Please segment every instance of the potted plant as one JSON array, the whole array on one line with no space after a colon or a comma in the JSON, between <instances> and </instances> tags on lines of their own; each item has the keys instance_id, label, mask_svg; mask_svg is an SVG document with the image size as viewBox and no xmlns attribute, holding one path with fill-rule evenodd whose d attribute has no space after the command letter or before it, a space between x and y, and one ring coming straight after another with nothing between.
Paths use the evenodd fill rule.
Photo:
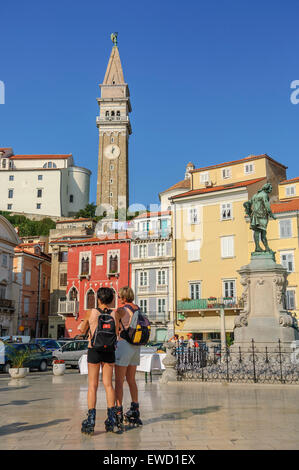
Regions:
<instances>
[{"instance_id":1,"label":"potted plant","mask_svg":"<svg viewBox=\"0 0 299 470\"><path fill-rule=\"evenodd\" d=\"M53 361L53 374L56 376L64 375L65 371L65 362L64 360L60 360L56 359L54 360Z\"/></svg>"},{"instance_id":2,"label":"potted plant","mask_svg":"<svg viewBox=\"0 0 299 470\"><path fill-rule=\"evenodd\" d=\"M29 369L28 367L24 367L24 365L29 359L31 355L31 353L29 349L23 349L17 350L12 347L10 348L9 349L8 355L10 362L11 366L8 371L11 377L15 379L22 378L23 378L29 373Z\"/></svg>"}]
</instances>

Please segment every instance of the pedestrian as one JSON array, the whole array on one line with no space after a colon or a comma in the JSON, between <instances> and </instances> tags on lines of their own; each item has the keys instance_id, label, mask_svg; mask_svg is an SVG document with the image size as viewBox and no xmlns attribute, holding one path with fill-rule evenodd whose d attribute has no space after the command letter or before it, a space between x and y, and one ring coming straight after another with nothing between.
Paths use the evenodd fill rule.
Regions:
<instances>
[{"instance_id":1,"label":"pedestrian","mask_svg":"<svg viewBox=\"0 0 299 470\"><path fill-rule=\"evenodd\" d=\"M116 311L121 313L122 317L120 323L120 330L118 338L116 353L115 378L116 408L119 427L123 427L123 421L138 425L142 425L139 408L138 389L137 384L135 379L137 367L140 363L140 346L131 344L122 336L122 332L129 328L131 320L135 311L140 310L138 306L134 302L134 291L129 287L124 287L119 290L120 307ZM131 405L129 410L123 415L123 387L125 378L129 387L131 398Z\"/></svg>"},{"instance_id":2,"label":"pedestrian","mask_svg":"<svg viewBox=\"0 0 299 470\"><path fill-rule=\"evenodd\" d=\"M104 287L97 290L97 309L88 310L84 319L78 328L84 336L89 328L89 339L87 359L88 365L88 392L87 396L88 406L88 418L82 422L81 432L88 434L93 434L95 425L96 413L96 402L100 368L102 369L102 379L106 394L107 408L107 412L108 416L105 422L106 431L113 431L118 430L117 425L115 405L115 391L113 387L112 380L113 372L115 364L115 351L120 318L122 313L117 311L115 313L111 308L114 298L114 290L110 288Z\"/></svg>"},{"instance_id":3,"label":"pedestrian","mask_svg":"<svg viewBox=\"0 0 299 470\"><path fill-rule=\"evenodd\" d=\"M179 337L176 333L175 335L171 337L168 341L168 342L175 343L176 347L177 345L178 347Z\"/></svg>"},{"instance_id":4,"label":"pedestrian","mask_svg":"<svg viewBox=\"0 0 299 470\"><path fill-rule=\"evenodd\" d=\"M194 341L192 335L192 333L189 333L187 334L188 338L188 343L187 347L190 348L194 348Z\"/></svg>"}]
</instances>

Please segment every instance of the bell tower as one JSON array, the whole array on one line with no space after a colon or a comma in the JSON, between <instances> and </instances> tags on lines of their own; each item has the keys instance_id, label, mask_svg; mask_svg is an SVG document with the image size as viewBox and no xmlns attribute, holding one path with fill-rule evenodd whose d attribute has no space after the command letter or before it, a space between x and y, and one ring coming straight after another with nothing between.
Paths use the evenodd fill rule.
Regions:
<instances>
[{"instance_id":1,"label":"bell tower","mask_svg":"<svg viewBox=\"0 0 299 470\"><path fill-rule=\"evenodd\" d=\"M132 132L129 117L131 110L130 97L128 85L125 82L117 42L117 33L112 33L111 38L114 44L111 53L103 82L100 86L101 90L101 97L97 99L100 110L99 115L96 120L99 133L98 169L97 182L97 206L106 207L111 207L115 210L123 209L127 210L129 205L128 155L128 148L129 136Z\"/></svg>"}]
</instances>

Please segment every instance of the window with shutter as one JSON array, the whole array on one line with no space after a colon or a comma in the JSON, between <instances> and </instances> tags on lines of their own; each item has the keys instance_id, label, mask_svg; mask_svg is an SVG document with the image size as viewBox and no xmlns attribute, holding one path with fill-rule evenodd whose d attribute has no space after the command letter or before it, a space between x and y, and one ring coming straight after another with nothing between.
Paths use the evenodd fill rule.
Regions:
<instances>
[{"instance_id":1,"label":"window with shutter","mask_svg":"<svg viewBox=\"0 0 299 470\"><path fill-rule=\"evenodd\" d=\"M222 258L234 257L234 237L232 236L228 236L226 237L221 237L221 254Z\"/></svg>"},{"instance_id":2,"label":"window with shutter","mask_svg":"<svg viewBox=\"0 0 299 470\"><path fill-rule=\"evenodd\" d=\"M292 252L284 252L286 253L281 253L281 263L285 269L287 269L288 272L294 272L294 253Z\"/></svg>"},{"instance_id":3,"label":"window with shutter","mask_svg":"<svg viewBox=\"0 0 299 470\"><path fill-rule=\"evenodd\" d=\"M286 197L295 196L296 194L296 186L294 185L290 185L292 186L286 186L285 191L285 193Z\"/></svg>"},{"instance_id":4,"label":"window with shutter","mask_svg":"<svg viewBox=\"0 0 299 470\"><path fill-rule=\"evenodd\" d=\"M191 261L199 261L200 259L200 240L192 240L194 241L188 241L187 243L188 259L189 263Z\"/></svg>"},{"instance_id":5,"label":"window with shutter","mask_svg":"<svg viewBox=\"0 0 299 470\"><path fill-rule=\"evenodd\" d=\"M89 309L95 308L95 294L93 290L89 290L87 293L87 300L86 304L88 310Z\"/></svg>"},{"instance_id":6,"label":"window with shutter","mask_svg":"<svg viewBox=\"0 0 299 470\"><path fill-rule=\"evenodd\" d=\"M67 273L61 273L60 276L60 286L67 286Z\"/></svg>"},{"instance_id":7,"label":"window with shutter","mask_svg":"<svg viewBox=\"0 0 299 470\"><path fill-rule=\"evenodd\" d=\"M232 204L230 203L224 203L222 204L221 205L221 220L225 220L232 219Z\"/></svg>"},{"instance_id":8,"label":"window with shutter","mask_svg":"<svg viewBox=\"0 0 299 470\"><path fill-rule=\"evenodd\" d=\"M287 290L286 295L286 308L289 310L294 310L296 309L295 298L295 290Z\"/></svg>"},{"instance_id":9,"label":"window with shutter","mask_svg":"<svg viewBox=\"0 0 299 470\"><path fill-rule=\"evenodd\" d=\"M190 283L190 298L193 299L200 299L201 297L201 283Z\"/></svg>"},{"instance_id":10,"label":"window with shutter","mask_svg":"<svg viewBox=\"0 0 299 470\"><path fill-rule=\"evenodd\" d=\"M292 220L290 219L284 219L286 220L281 220L279 221L280 233L280 238L291 238L292 236Z\"/></svg>"}]
</instances>

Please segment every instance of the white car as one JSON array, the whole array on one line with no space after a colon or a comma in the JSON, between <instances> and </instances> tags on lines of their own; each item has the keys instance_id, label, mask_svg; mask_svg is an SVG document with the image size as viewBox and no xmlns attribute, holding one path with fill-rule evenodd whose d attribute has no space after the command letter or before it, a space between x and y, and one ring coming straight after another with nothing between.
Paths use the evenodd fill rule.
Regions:
<instances>
[{"instance_id":1,"label":"white car","mask_svg":"<svg viewBox=\"0 0 299 470\"><path fill-rule=\"evenodd\" d=\"M88 340L75 340L73 341L69 341L60 348L56 350L52 353L53 360L57 359L60 360L64 360L66 365L70 365L73 368L78 368L78 362L80 358L83 354L87 354L88 344Z\"/></svg>"}]
</instances>

